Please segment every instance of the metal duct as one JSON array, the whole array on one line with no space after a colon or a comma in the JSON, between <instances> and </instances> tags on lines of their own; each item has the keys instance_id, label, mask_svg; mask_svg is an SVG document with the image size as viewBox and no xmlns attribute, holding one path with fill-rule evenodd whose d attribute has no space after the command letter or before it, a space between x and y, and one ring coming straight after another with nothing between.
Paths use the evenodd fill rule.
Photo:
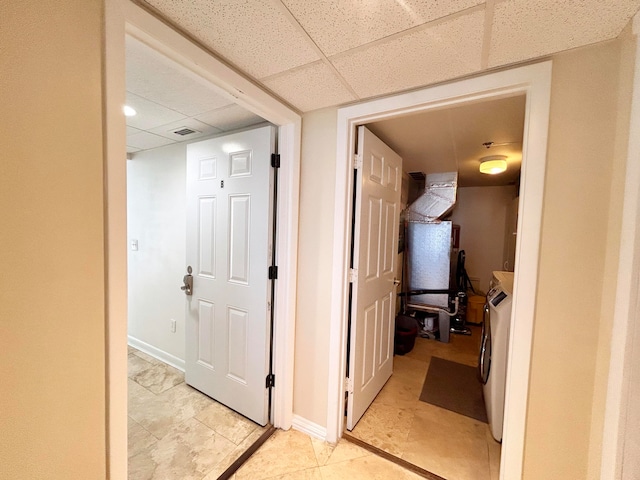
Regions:
<instances>
[{"instance_id":1,"label":"metal duct","mask_svg":"<svg viewBox=\"0 0 640 480\"><path fill-rule=\"evenodd\" d=\"M407 210L406 218L407 222L434 223L451 211L456 202L457 180L458 172L448 172L446 173L430 174L426 176L425 188L425 192L410 205Z\"/></svg>"}]
</instances>

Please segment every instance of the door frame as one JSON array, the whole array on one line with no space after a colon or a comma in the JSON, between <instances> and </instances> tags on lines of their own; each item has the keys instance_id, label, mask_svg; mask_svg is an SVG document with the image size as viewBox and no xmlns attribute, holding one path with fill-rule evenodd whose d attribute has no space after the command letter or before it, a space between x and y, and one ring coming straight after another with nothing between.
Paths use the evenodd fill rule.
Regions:
<instances>
[{"instance_id":1,"label":"door frame","mask_svg":"<svg viewBox=\"0 0 640 480\"><path fill-rule=\"evenodd\" d=\"M522 474L531 353L538 277L538 270L551 89L551 60L369 101L339 109L337 116L337 147L331 314L330 326L327 440L334 443L343 435L344 396L348 303L348 275L353 191L351 170L355 148L355 126L424 111L526 93L526 102L518 227L519 233L516 249L517 270L515 274L508 367L509 371L506 386L505 413L500 478L521 478Z\"/></svg>"},{"instance_id":2,"label":"door frame","mask_svg":"<svg viewBox=\"0 0 640 480\"><path fill-rule=\"evenodd\" d=\"M103 61L105 173L106 183L105 236L106 296L105 300L106 326L106 422L107 478L127 478L127 250L126 211L126 138L122 110L125 100L125 33L133 36L205 79L234 102L278 126L278 149L281 159L279 178L278 227L276 253L280 273L275 298L274 373L279 381L273 392L272 421L277 428L287 429L291 427L293 414L293 382L295 313L297 282L297 271L301 120L300 114L255 84L204 47L185 37L169 25L129 0L105 0L104 15L104 56Z\"/></svg>"}]
</instances>

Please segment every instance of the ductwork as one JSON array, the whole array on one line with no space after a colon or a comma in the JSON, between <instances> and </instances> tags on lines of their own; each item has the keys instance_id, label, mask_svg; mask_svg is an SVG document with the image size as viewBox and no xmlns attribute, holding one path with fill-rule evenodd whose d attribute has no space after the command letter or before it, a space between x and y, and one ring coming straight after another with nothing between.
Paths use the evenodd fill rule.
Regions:
<instances>
[{"instance_id":1,"label":"ductwork","mask_svg":"<svg viewBox=\"0 0 640 480\"><path fill-rule=\"evenodd\" d=\"M456 201L457 183L457 172L449 172L445 173L431 174L426 176L425 187L424 193L413 202L407 209L406 220L410 222L429 223L434 223L451 211L454 206Z\"/></svg>"}]
</instances>

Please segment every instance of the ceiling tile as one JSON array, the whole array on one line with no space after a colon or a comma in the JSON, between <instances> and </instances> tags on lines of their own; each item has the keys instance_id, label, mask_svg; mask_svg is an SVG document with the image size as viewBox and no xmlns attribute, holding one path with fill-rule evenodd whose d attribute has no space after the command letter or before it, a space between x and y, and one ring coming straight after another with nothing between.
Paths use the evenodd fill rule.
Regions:
<instances>
[{"instance_id":1,"label":"ceiling tile","mask_svg":"<svg viewBox=\"0 0 640 480\"><path fill-rule=\"evenodd\" d=\"M342 52L454 13L485 2L483 0L460 0L438 1L410 0L378 0L374 2L322 0L282 0L284 3L327 57Z\"/></svg>"},{"instance_id":2,"label":"ceiling tile","mask_svg":"<svg viewBox=\"0 0 640 480\"><path fill-rule=\"evenodd\" d=\"M141 132L142 130L127 125L126 128L126 135L128 136L137 133Z\"/></svg>"},{"instance_id":3,"label":"ceiling tile","mask_svg":"<svg viewBox=\"0 0 640 480\"><path fill-rule=\"evenodd\" d=\"M323 62L316 63L305 66L263 81L264 84L274 92L295 106L303 112L352 101L356 99L343 84L331 68Z\"/></svg>"},{"instance_id":4,"label":"ceiling tile","mask_svg":"<svg viewBox=\"0 0 640 480\"><path fill-rule=\"evenodd\" d=\"M182 120L158 127L149 130L150 133L153 133L178 142L216 134L221 132L221 130L199 121L192 118L189 118ZM175 131L187 128L196 132L186 135L180 135L175 133Z\"/></svg>"},{"instance_id":5,"label":"ceiling tile","mask_svg":"<svg viewBox=\"0 0 640 480\"><path fill-rule=\"evenodd\" d=\"M539 0L509 0L495 4L489 60L489 66L497 66L534 58L572 48L614 38L619 34L640 6L640 0L561 0L557 1Z\"/></svg>"},{"instance_id":6,"label":"ceiling tile","mask_svg":"<svg viewBox=\"0 0 640 480\"><path fill-rule=\"evenodd\" d=\"M234 64L245 72L257 78L269 76L319 59L319 55L303 32L291 23L282 6L278 7L272 0L146 0L164 15L214 51Z\"/></svg>"},{"instance_id":7,"label":"ceiling tile","mask_svg":"<svg viewBox=\"0 0 640 480\"><path fill-rule=\"evenodd\" d=\"M223 108L201 114L197 116L198 120L207 124L213 126L222 131L229 131L246 127L260 123L265 122L263 118L237 105L232 105Z\"/></svg>"},{"instance_id":8,"label":"ceiling tile","mask_svg":"<svg viewBox=\"0 0 640 480\"><path fill-rule=\"evenodd\" d=\"M126 142L128 147L132 147L137 148L143 150L168 145L176 142L169 139L161 136L146 132L141 132L128 136L127 137Z\"/></svg>"},{"instance_id":9,"label":"ceiling tile","mask_svg":"<svg viewBox=\"0 0 640 480\"><path fill-rule=\"evenodd\" d=\"M141 149L127 145L126 150L127 153L134 153L140 151L141 151Z\"/></svg>"},{"instance_id":10,"label":"ceiling tile","mask_svg":"<svg viewBox=\"0 0 640 480\"><path fill-rule=\"evenodd\" d=\"M143 130L146 130L187 118L186 116L180 113L162 106L156 103L131 93L127 91L126 101L128 105L132 107L138 112L136 116L126 117L126 125Z\"/></svg>"},{"instance_id":11,"label":"ceiling tile","mask_svg":"<svg viewBox=\"0 0 640 480\"><path fill-rule=\"evenodd\" d=\"M416 30L401 36L375 43L369 46L339 55L330 59L334 65L359 96L366 97L400 91L449 79L480 70L483 33L484 11L476 11L435 25Z\"/></svg>"},{"instance_id":12,"label":"ceiling tile","mask_svg":"<svg viewBox=\"0 0 640 480\"><path fill-rule=\"evenodd\" d=\"M211 83L207 81L134 38L126 36L126 85L128 91L144 98L151 99L156 103L181 113L187 116L192 116L210 110L231 104L232 100L220 93Z\"/></svg>"}]
</instances>

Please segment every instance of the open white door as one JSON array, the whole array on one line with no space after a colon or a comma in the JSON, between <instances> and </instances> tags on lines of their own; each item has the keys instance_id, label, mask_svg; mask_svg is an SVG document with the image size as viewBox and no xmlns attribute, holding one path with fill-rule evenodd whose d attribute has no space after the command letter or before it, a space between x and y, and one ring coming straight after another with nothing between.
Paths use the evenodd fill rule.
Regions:
<instances>
[{"instance_id":1,"label":"open white door","mask_svg":"<svg viewBox=\"0 0 640 480\"><path fill-rule=\"evenodd\" d=\"M363 125L358 130L358 156L355 194L354 257L350 337L349 379L347 417L347 429L352 430L392 374L395 321L396 292L394 275L397 255L402 169L402 159Z\"/></svg>"},{"instance_id":2,"label":"open white door","mask_svg":"<svg viewBox=\"0 0 640 480\"><path fill-rule=\"evenodd\" d=\"M269 369L269 306L271 282L268 278L271 255L272 199L273 177L271 159L275 144L275 127L269 126L190 144L187 149L187 264L193 268L193 288L191 296L187 296L185 381L190 385L261 425L268 422L268 391L265 382Z\"/></svg>"}]
</instances>

